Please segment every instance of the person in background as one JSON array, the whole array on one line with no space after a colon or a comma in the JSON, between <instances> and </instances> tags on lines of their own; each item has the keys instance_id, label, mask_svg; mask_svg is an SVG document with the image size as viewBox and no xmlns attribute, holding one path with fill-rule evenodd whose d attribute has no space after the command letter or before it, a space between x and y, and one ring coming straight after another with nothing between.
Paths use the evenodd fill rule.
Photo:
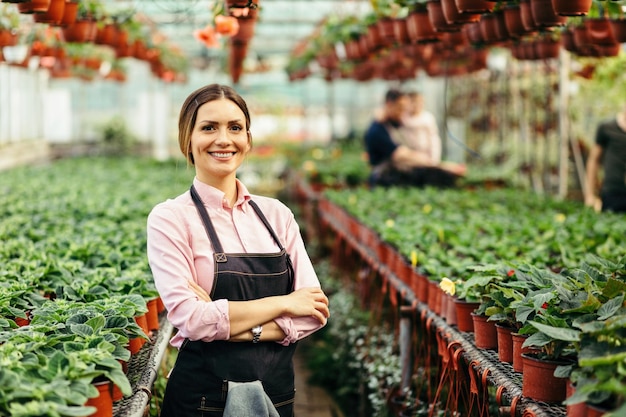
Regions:
<instances>
[{"instance_id":1,"label":"person in background","mask_svg":"<svg viewBox=\"0 0 626 417\"><path fill-rule=\"evenodd\" d=\"M403 125L406 133L403 135L406 141L404 144L413 149L424 154L429 159L432 164L440 164L442 155L442 144L436 119L434 115L424 107L424 96L419 92L415 91L411 91L407 93L409 99L407 113L403 120Z\"/></svg>"},{"instance_id":2,"label":"person in background","mask_svg":"<svg viewBox=\"0 0 626 417\"><path fill-rule=\"evenodd\" d=\"M369 181L370 186L430 186L447 187L454 186L457 179L465 174L466 170L464 165L448 162L434 162L428 154L408 147L407 132L403 123L409 108L409 98L406 93L398 89L391 89L386 92L383 108L371 123L364 136L365 146L371 170Z\"/></svg>"},{"instance_id":3,"label":"person in background","mask_svg":"<svg viewBox=\"0 0 626 417\"><path fill-rule=\"evenodd\" d=\"M585 205L593 208L598 211L626 212L626 103L621 112L611 119L603 122L598 125L596 132L595 142L589 153L586 166ZM603 175L602 181L600 180L601 170Z\"/></svg>"},{"instance_id":4,"label":"person in background","mask_svg":"<svg viewBox=\"0 0 626 417\"><path fill-rule=\"evenodd\" d=\"M194 91L183 104L179 118L179 145L182 153L195 168L195 177L189 190L174 198L157 204L147 218L147 255L157 289L168 312L168 318L176 331L170 342L178 351L177 360L169 376L161 410L161 417L260 415L293 416L294 376L292 358L298 341L324 326L330 314L327 298L321 288L293 214L287 206L275 199L251 194L235 175L252 146L249 111L243 98L231 87L212 84ZM234 393L243 383L261 393L270 405L269 410L259 410L248 389L234 398Z\"/></svg>"}]
</instances>

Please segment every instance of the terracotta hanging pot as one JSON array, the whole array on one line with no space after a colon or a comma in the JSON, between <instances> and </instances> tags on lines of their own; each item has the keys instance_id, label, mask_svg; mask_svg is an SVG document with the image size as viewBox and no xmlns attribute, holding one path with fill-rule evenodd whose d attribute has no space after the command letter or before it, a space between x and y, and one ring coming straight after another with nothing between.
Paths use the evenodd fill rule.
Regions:
<instances>
[{"instance_id":1,"label":"terracotta hanging pot","mask_svg":"<svg viewBox=\"0 0 626 417\"><path fill-rule=\"evenodd\" d=\"M393 45L396 41L396 36L394 26L395 26L394 19L388 18L382 18L377 21L376 25L378 29L378 33L380 37L380 40L383 46L389 46Z\"/></svg>"},{"instance_id":2,"label":"terracotta hanging pot","mask_svg":"<svg viewBox=\"0 0 626 417\"><path fill-rule=\"evenodd\" d=\"M106 24L101 27L97 28L96 36L94 42L100 45L108 45L112 46L117 44L117 32L116 28L114 24Z\"/></svg>"},{"instance_id":3,"label":"terracotta hanging pot","mask_svg":"<svg viewBox=\"0 0 626 417\"><path fill-rule=\"evenodd\" d=\"M480 20L480 13L461 13L457 7L455 0L441 0L442 9L444 16L449 24L461 24L478 21Z\"/></svg>"},{"instance_id":4,"label":"terracotta hanging pot","mask_svg":"<svg viewBox=\"0 0 626 417\"><path fill-rule=\"evenodd\" d=\"M402 18L403 19L394 19L394 32L397 43L401 45L408 44L410 41L407 30L406 19Z\"/></svg>"},{"instance_id":5,"label":"terracotta hanging pot","mask_svg":"<svg viewBox=\"0 0 626 417\"><path fill-rule=\"evenodd\" d=\"M587 28L584 24L580 26L577 26L572 29L573 35L573 41L576 48L579 52L584 50L590 46L589 36L588 33Z\"/></svg>"},{"instance_id":6,"label":"terracotta hanging pot","mask_svg":"<svg viewBox=\"0 0 626 417\"><path fill-rule=\"evenodd\" d=\"M577 51L578 51L574 42L574 35L572 30L570 29L565 29L561 34L561 44L565 50L573 53L577 53Z\"/></svg>"},{"instance_id":7,"label":"terracotta hanging pot","mask_svg":"<svg viewBox=\"0 0 626 417\"><path fill-rule=\"evenodd\" d=\"M344 42L344 47L346 54L346 58L349 60L357 60L363 58L359 44L358 40L351 40L345 43Z\"/></svg>"},{"instance_id":8,"label":"terracotta hanging pot","mask_svg":"<svg viewBox=\"0 0 626 417\"><path fill-rule=\"evenodd\" d=\"M543 28L547 28L564 25L567 20L567 16L561 16L556 14L552 5L552 0L530 0L530 3L533 17L536 25Z\"/></svg>"},{"instance_id":9,"label":"terracotta hanging pot","mask_svg":"<svg viewBox=\"0 0 626 417\"><path fill-rule=\"evenodd\" d=\"M620 43L626 43L626 19L609 19L613 35L616 41Z\"/></svg>"},{"instance_id":10,"label":"terracotta hanging pot","mask_svg":"<svg viewBox=\"0 0 626 417\"><path fill-rule=\"evenodd\" d=\"M551 0L555 13L559 15L566 16L579 16L586 15L589 11L592 4L592 0Z\"/></svg>"},{"instance_id":11,"label":"terracotta hanging pot","mask_svg":"<svg viewBox=\"0 0 626 417\"><path fill-rule=\"evenodd\" d=\"M554 371L558 366L571 364L571 362L562 360L542 360L531 354L522 354L524 374L523 375L522 394L526 397L530 398L536 401L541 401L551 403L561 403L566 397L566 392L567 378L558 378L554 376Z\"/></svg>"},{"instance_id":12,"label":"terracotta hanging pot","mask_svg":"<svg viewBox=\"0 0 626 417\"><path fill-rule=\"evenodd\" d=\"M521 18L523 25L527 32L531 32L535 31L538 27L536 23L531 9L531 5L530 0L520 0L520 10Z\"/></svg>"},{"instance_id":13,"label":"terracotta hanging pot","mask_svg":"<svg viewBox=\"0 0 626 417\"><path fill-rule=\"evenodd\" d=\"M601 17L603 18L585 19L584 23L587 29L587 33L589 42L594 45L613 45L617 43L613 35L611 26L610 22L607 18Z\"/></svg>"},{"instance_id":14,"label":"terracotta hanging pot","mask_svg":"<svg viewBox=\"0 0 626 417\"><path fill-rule=\"evenodd\" d=\"M5 46L14 46L16 45L18 40L18 33L8 29L0 29L0 48L4 47Z\"/></svg>"},{"instance_id":15,"label":"terracotta hanging pot","mask_svg":"<svg viewBox=\"0 0 626 417\"><path fill-rule=\"evenodd\" d=\"M63 16L59 25L63 27L73 24L76 20L78 9L78 2L72 1L66 1L64 7L64 11Z\"/></svg>"},{"instance_id":16,"label":"terracotta hanging pot","mask_svg":"<svg viewBox=\"0 0 626 417\"><path fill-rule=\"evenodd\" d=\"M535 40L535 50L538 59L553 59L558 58L560 49L560 41L547 37Z\"/></svg>"},{"instance_id":17,"label":"terracotta hanging pot","mask_svg":"<svg viewBox=\"0 0 626 417\"><path fill-rule=\"evenodd\" d=\"M504 8L503 11L506 27L509 34L512 38L519 38L523 36L527 31L522 21L520 4L510 5Z\"/></svg>"},{"instance_id":18,"label":"terracotta hanging pot","mask_svg":"<svg viewBox=\"0 0 626 417\"><path fill-rule=\"evenodd\" d=\"M18 3L18 9L20 13L25 14L39 13L43 13L47 12L50 4L50 0L32 0Z\"/></svg>"},{"instance_id":19,"label":"terracotta hanging pot","mask_svg":"<svg viewBox=\"0 0 626 417\"><path fill-rule=\"evenodd\" d=\"M492 44L506 40L508 36L505 26L503 15L499 13L491 13L483 15L480 21L480 29L485 43Z\"/></svg>"},{"instance_id":20,"label":"terracotta hanging pot","mask_svg":"<svg viewBox=\"0 0 626 417\"><path fill-rule=\"evenodd\" d=\"M239 25L239 29L237 33L231 37L231 40L234 41L246 42L251 40L254 35L255 28L256 24L256 19L250 18L239 18L238 21Z\"/></svg>"},{"instance_id":21,"label":"terracotta hanging pot","mask_svg":"<svg viewBox=\"0 0 626 417\"><path fill-rule=\"evenodd\" d=\"M73 24L62 28L63 35L66 42L74 42L79 43L90 42L94 40L97 30L96 22L91 20L78 20Z\"/></svg>"},{"instance_id":22,"label":"terracotta hanging pot","mask_svg":"<svg viewBox=\"0 0 626 417\"><path fill-rule=\"evenodd\" d=\"M248 47L248 42L243 42L235 41L231 39L230 45L229 64L229 72L233 81L236 85L238 83L243 72L243 63L247 55Z\"/></svg>"},{"instance_id":23,"label":"terracotta hanging pot","mask_svg":"<svg viewBox=\"0 0 626 417\"><path fill-rule=\"evenodd\" d=\"M450 23L449 24L444 15L443 12L442 3L433 1L427 3L427 8L430 20L436 32L457 32L461 30L461 26L458 24Z\"/></svg>"},{"instance_id":24,"label":"terracotta hanging pot","mask_svg":"<svg viewBox=\"0 0 626 417\"><path fill-rule=\"evenodd\" d=\"M407 31L410 38L415 42L422 43L435 42L439 40L439 36L433 27L427 10L416 10L409 14L407 18Z\"/></svg>"},{"instance_id":25,"label":"terracotta hanging pot","mask_svg":"<svg viewBox=\"0 0 626 417\"><path fill-rule=\"evenodd\" d=\"M478 0L455 0L456 5L460 13L487 13L492 12L497 2L496 1Z\"/></svg>"},{"instance_id":26,"label":"terracotta hanging pot","mask_svg":"<svg viewBox=\"0 0 626 417\"><path fill-rule=\"evenodd\" d=\"M463 25L463 29L468 39L471 44L478 45L484 43L484 41L481 30L481 25L479 21L473 22Z\"/></svg>"},{"instance_id":27,"label":"terracotta hanging pot","mask_svg":"<svg viewBox=\"0 0 626 417\"><path fill-rule=\"evenodd\" d=\"M46 23L53 26L59 26L64 16L64 11L66 0L49 0L49 4L48 9L44 12L37 12L33 14L33 21L40 23Z\"/></svg>"}]
</instances>

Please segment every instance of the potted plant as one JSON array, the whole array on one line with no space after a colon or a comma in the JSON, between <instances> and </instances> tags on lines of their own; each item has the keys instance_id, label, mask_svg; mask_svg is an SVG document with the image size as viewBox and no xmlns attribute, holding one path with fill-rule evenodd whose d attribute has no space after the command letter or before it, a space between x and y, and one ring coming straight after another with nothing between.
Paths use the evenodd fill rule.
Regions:
<instances>
[{"instance_id":1,"label":"potted plant","mask_svg":"<svg viewBox=\"0 0 626 417\"><path fill-rule=\"evenodd\" d=\"M18 40L18 31L20 24L20 14L14 4L2 3L0 6L0 48L8 46L13 46L17 44Z\"/></svg>"}]
</instances>

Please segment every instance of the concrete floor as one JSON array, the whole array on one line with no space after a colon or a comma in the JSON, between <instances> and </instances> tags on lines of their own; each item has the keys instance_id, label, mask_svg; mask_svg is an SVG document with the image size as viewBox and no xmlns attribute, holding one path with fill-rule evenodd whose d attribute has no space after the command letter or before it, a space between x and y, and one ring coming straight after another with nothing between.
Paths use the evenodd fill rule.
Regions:
<instances>
[{"instance_id":1,"label":"concrete floor","mask_svg":"<svg viewBox=\"0 0 626 417\"><path fill-rule=\"evenodd\" d=\"M307 368L302 356L297 349L294 359L295 381L296 390L294 411L295 417L343 417L342 412L329 395L322 387L312 385L308 383L310 372Z\"/></svg>"}]
</instances>

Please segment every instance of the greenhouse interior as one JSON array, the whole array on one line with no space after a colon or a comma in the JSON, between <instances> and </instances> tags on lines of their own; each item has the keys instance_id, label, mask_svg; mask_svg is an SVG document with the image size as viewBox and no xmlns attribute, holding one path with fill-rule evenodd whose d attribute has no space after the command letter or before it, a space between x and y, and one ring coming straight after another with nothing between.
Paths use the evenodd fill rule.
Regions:
<instances>
[{"instance_id":1,"label":"greenhouse interior","mask_svg":"<svg viewBox=\"0 0 626 417\"><path fill-rule=\"evenodd\" d=\"M622 417L626 409L626 0L1 0L0 13L0 417L175 416L426 417Z\"/></svg>"}]
</instances>

